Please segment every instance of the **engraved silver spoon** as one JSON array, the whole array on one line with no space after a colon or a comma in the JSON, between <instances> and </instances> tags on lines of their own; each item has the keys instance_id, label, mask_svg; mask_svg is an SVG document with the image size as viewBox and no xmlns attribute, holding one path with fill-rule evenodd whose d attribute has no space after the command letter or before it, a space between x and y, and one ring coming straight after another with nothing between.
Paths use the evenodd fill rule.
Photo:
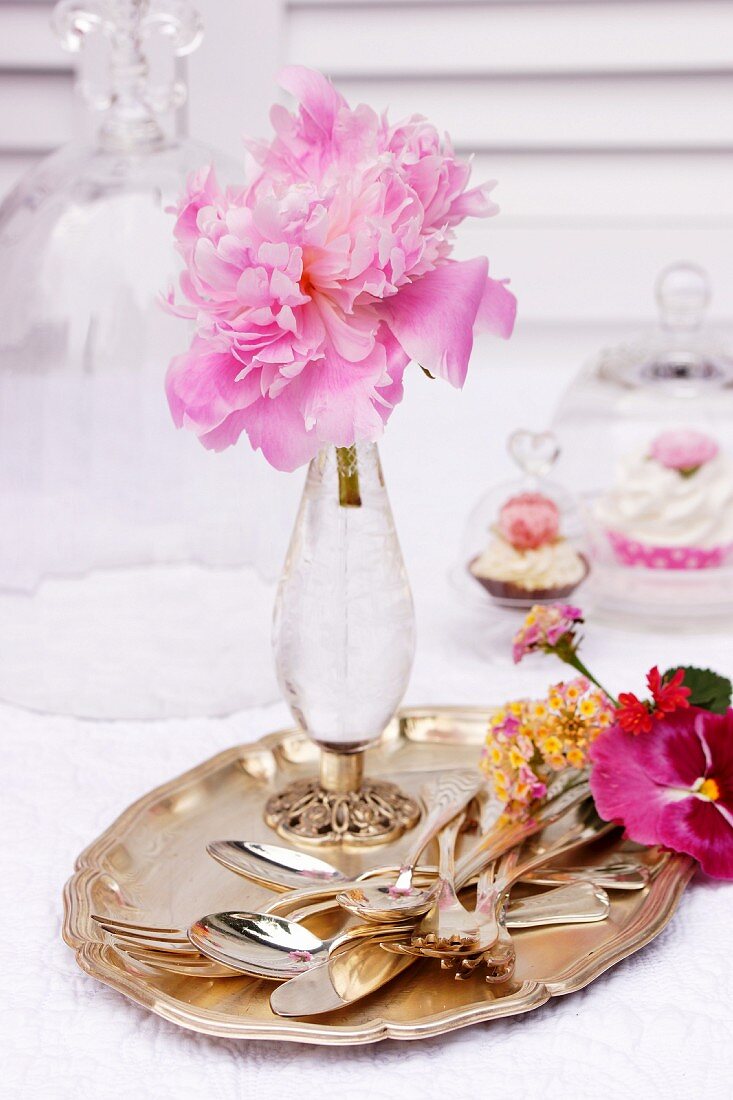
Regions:
<instances>
[{"instance_id":1,"label":"engraved silver spoon","mask_svg":"<svg viewBox=\"0 0 733 1100\"><path fill-rule=\"evenodd\" d=\"M484 784L478 771L450 771L424 788L423 795L427 808L425 819L395 879L391 882L376 884L361 883L346 893L346 897L354 901L354 907L343 905L364 919L382 923L400 922L423 914L432 906L441 887L437 878L428 888L419 889L413 884L418 861L423 850L445 826L463 810Z\"/></svg>"},{"instance_id":2,"label":"engraved silver spoon","mask_svg":"<svg viewBox=\"0 0 733 1100\"><path fill-rule=\"evenodd\" d=\"M351 928L331 938L321 939L302 924L269 914L249 912L222 912L207 915L196 921L187 931L189 942L208 958L240 972L270 980L283 980L294 976L326 960L335 948L358 940L408 933L413 925L394 925L387 929L372 925Z\"/></svg>"},{"instance_id":3,"label":"engraved silver spoon","mask_svg":"<svg viewBox=\"0 0 733 1100\"><path fill-rule=\"evenodd\" d=\"M352 878L327 861L310 853L276 844L233 840L219 840L207 844L207 853L226 869L268 888L283 892L307 887L314 897L322 891L325 896L333 895L352 883L388 875L394 872L393 865L369 868ZM632 859L616 860L591 866L547 867L527 872L522 881L548 886L589 880L606 889L621 890L639 890L649 884L650 876L648 868L640 861ZM420 867L421 872L429 869Z\"/></svg>"}]
</instances>

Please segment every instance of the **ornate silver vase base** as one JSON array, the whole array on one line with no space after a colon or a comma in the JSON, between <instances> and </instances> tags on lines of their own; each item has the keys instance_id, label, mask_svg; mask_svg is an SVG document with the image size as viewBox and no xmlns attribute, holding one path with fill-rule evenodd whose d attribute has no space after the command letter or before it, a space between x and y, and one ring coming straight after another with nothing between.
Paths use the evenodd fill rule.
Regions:
<instances>
[{"instance_id":1,"label":"ornate silver vase base","mask_svg":"<svg viewBox=\"0 0 733 1100\"><path fill-rule=\"evenodd\" d=\"M384 780L363 778L364 752L342 753L321 750L320 778L298 780L267 800L264 813L266 823L287 840L320 844L355 844L376 845L393 841L416 824L420 816L420 806L395 784Z\"/></svg>"}]
</instances>

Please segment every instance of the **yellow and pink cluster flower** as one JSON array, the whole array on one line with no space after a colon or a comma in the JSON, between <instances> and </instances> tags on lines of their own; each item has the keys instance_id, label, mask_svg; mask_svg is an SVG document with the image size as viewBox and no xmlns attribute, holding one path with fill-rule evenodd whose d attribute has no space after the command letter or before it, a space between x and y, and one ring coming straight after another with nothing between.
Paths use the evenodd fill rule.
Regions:
<instances>
[{"instance_id":1,"label":"yellow and pink cluster flower","mask_svg":"<svg viewBox=\"0 0 733 1100\"><path fill-rule=\"evenodd\" d=\"M613 705L604 693L593 686L586 677L582 676L553 686L545 700L513 700L492 715L481 761L482 769L491 782L496 794L508 813L520 812L533 802L544 797L553 774L569 768L581 771L588 766L588 750L598 733L612 724L614 715Z\"/></svg>"},{"instance_id":2,"label":"yellow and pink cluster flower","mask_svg":"<svg viewBox=\"0 0 733 1100\"><path fill-rule=\"evenodd\" d=\"M519 663L525 655L537 651L554 652L561 645L568 654L573 653L578 643L575 632L584 619L580 608L567 604L533 605L513 640L513 658L515 663ZM558 654L564 659L564 655Z\"/></svg>"}]
</instances>

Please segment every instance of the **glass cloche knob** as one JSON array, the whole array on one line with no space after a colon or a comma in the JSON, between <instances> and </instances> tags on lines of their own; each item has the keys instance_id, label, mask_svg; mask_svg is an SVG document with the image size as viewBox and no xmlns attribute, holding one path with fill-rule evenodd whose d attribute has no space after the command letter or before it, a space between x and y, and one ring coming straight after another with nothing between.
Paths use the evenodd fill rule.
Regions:
<instances>
[{"instance_id":1,"label":"glass cloche knob","mask_svg":"<svg viewBox=\"0 0 733 1100\"><path fill-rule=\"evenodd\" d=\"M507 448L510 455L524 474L531 478L541 479L547 476L556 462L560 454L560 447L556 436L550 430L537 433L528 430L520 429L510 434L507 441Z\"/></svg>"},{"instance_id":2,"label":"glass cloche knob","mask_svg":"<svg viewBox=\"0 0 733 1100\"><path fill-rule=\"evenodd\" d=\"M655 290L660 316L660 324L663 329L670 332L691 332L701 328L711 296L710 282L707 273L701 266L687 262L679 262L666 267L658 277Z\"/></svg>"},{"instance_id":3,"label":"glass cloche knob","mask_svg":"<svg viewBox=\"0 0 733 1100\"><path fill-rule=\"evenodd\" d=\"M177 79L172 68L163 80L157 79L151 71L149 57L151 40L157 37L164 40L172 58L187 55L197 48L202 38L203 28L199 14L187 0L59 0L54 10L53 25L62 45L67 51L78 53L92 40L101 42L106 53L105 76L100 87L90 80L80 79L79 87L87 102L94 108L107 111L101 134L106 146L154 145L163 141L163 131L155 116L180 107L185 100L185 85Z\"/></svg>"}]
</instances>

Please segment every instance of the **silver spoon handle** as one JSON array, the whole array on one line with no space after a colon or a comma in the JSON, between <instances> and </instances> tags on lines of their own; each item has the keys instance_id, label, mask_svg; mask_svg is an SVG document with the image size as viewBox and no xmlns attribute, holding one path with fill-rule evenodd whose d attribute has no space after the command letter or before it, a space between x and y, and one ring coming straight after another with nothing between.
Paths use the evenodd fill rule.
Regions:
<instances>
[{"instance_id":1,"label":"silver spoon handle","mask_svg":"<svg viewBox=\"0 0 733 1100\"><path fill-rule=\"evenodd\" d=\"M446 892L455 898L455 851L458 836L465 820L465 813L462 812L443 828L438 836L439 852L439 877L441 881L441 893Z\"/></svg>"},{"instance_id":2,"label":"silver spoon handle","mask_svg":"<svg viewBox=\"0 0 733 1100\"><path fill-rule=\"evenodd\" d=\"M456 874L456 885L460 888L481 872L487 864L554 822L589 796L589 787L587 783L578 783L569 789L560 793L545 804L529 819L519 821L511 825L503 825L495 824L458 863Z\"/></svg>"},{"instance_id":3,"label":"silver spoon handle","mask_svg":"<svg viewBox=\"0 0 733 1100\"><path fill-rule=\"evenodd\" d=\"M335 891L332 885L322 887L314 886L301 888L284 893L280 893L262 909L263 913L278 916L289 915L293 907L306 906L313 909L313 914L331 909L335 904L334 897ZM339 888L343 889L345 883L341 883Z\"/></svg>"},{"instance_id":4,"label":"silver spoon handle","mask_svg":"<svg viewBox=\"0 0 733 1100\"><path fill-rule=\"evenodd\" d=\"M557 923L590 923L604 919L608 914L610 907L608 896L602 888L588 880L558 886L541 894L512 901L507 908L503 919L508 928L526 928Z\"/></svg>"},{"instance_id":5,"label":"silver spoon handle","mask_svg":"<svg viewBox=\"0 0 733 1100\"><path fill-rule=\"evenodd\" d=\"M496 869L496 860L489 860L479 876L477 887L476 910L480 910L492 890ZM495 808L487 789L477 799L479 807L479 831L482 838L489 833L495 816Z\"/></svg>"},{"instance_id":6,"label":"silver spoon handle","mask_svg":"<svg viewBox=\"0 0 733 1100\"><path fill-rule=\"evenodd\" d=\"M518 881L526 874L567 852L585 843L601 833L593 834L582 823L578 823L554 843L542 850L522 860L519 851L509 853L509 862L500 875L496 887L499 894L503 895Z\"/></svg>"},{"instance_id":7,"label":"silver spoon handle","mask_svg":"<svg viewBox=\"0 0 733 1100\"><path fill-rule=\"evenodd\" d=\"M463 810L481 787L483 781L477 770L451 771L427 787L424 795L428 810L421 827L400 869L401 872L414 869L423 850L443 827L449 823L459 812Z\"/></svg>"},{"instance_id":8,"label":"silver spoon handle","mask_svg":"<svg viewBox=\"0 0 733 1100\"><path fill-rule=\"evenodd\" d=\"M411 933L414 927L414 921L404 923L395 923L386 928L372 922L364 925L351 927L346 929L329 940L324 942L328 944L330 954L345 945L358 940L363 940L393 938L397 939Z\"/></svg>"},{"instance_id":9,"label":"silver spoon handle","mask_svg":"<svg viewBox=\"0 0 733 1100\"><path fill-rule=\"evenodd\" d=\"M577 866L558 868L541 868L527 872L523 880L538 885L559 885L584 881L589 881L607 889L636 890L644 888L649 882L651 877L647 868L640 862L634 863L630 861L589 866Z\"/></svg>"}]
</instances>

